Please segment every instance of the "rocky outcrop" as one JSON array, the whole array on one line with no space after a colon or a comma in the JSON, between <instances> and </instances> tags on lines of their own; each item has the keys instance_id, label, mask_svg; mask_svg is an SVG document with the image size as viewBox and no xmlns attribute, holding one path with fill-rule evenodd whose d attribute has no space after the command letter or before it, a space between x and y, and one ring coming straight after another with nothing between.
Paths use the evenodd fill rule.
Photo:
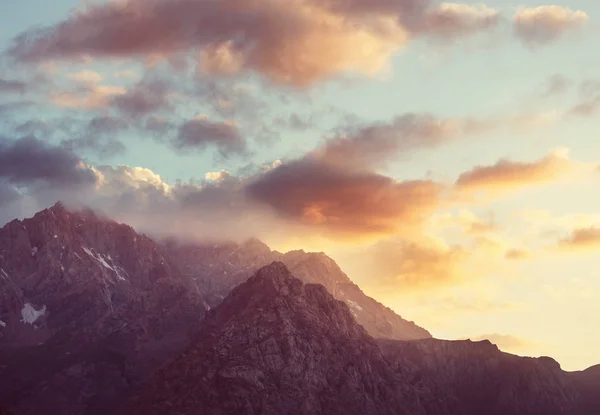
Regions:
<instances>
[{"instance_id":1,"label":"rocky outcrop","mask_svg":"<svg viewBox=\"0 0 600 415\"><path fill-rule=\"evenodd\" d=\"M12 221L0 230L0 404L8 407L18 414L59 413L63 414L104 413L135 384L168 358L177 354L188 345L208 306L192 281L180 273L164 249L146 236L138 234L130 227L99 217L91 211L70 213L60 203L23 221Z\"/></svg>"},{"instance_id":2,"label":"rocky outcrop","mask_svg":"<svg viewBox=\"0 0 600 415\"><path fill-rule=\"evenodd\" d=\"M320 285L305 284L292 276L283 263L272 263L238 287L215 309L207 316L196 343L173 362L160 370L142 390L137 393L120 409L119 414L172 414L189 415L218 414L390 414L437 415L593 415L581 406L584 400L580 386L550 358L523 358L503 353L489 342L422 340L409 341L375 340L357 323L346 304L336 300Z\"/></svg>"},{"instance_id":3,"label":"rocky outcrop","mask_svg":"<svg viewBox=\"0 0 600 415\"><path fill-rule=\"evenodd\" d=\"M91 415L110 414L119 406L122 414L396 414L425 415L591 415L600 412L600 372L597 367L578 373L564 373L552 358L528 359L504 354L488 342L448 342L431 339L428 333L365 295L330 258L323 254L298 251L282 254L253 239L242 244L196 245L160 244L126 226L101 217L91 211L71 212L58 204L22 221L13 221L0 230L0 408L16 415L41 414Z\"/></svg>"},{"instance_id":4,"label":"rocky outcrop","mask_svg":"<svg viewBox=\"0 0 600 415\"><path fill-rule=\"evenodd\" d=\"M402 381L412 385L420 398L420 405L430 414L543 415L575 414L576 408L581 399L580 391L556 361L550 358L526 358L500 352L498 348L487 340L478 342L429 339L411 342L380 341L383 352L389 362L389 366Z\"/></svg>"},{"instance_id":5,"label":"rocky outcrop","mask_svg":"<svg viewBox=\"0 0 600 415\"><path fill-rule=\"evenodd\" d=\"M183 272L195 281L199 288L206 296L211 307L217 306L233 288L246 280L260 268L274 261L279 261L285 264L296 277L306 283L322 284L334 297L346 303L357 320L373 337L405 340L431 338L430 333L413 322L404 319L387 307L364 294L348 277L332 259L323 253L308 253L302 250L292 251L284 254L270 249L267 245L255 239L239 244L179 244L173 241L167 244L170 253L176 260Z\"/></svg>"},{"instance_id":6,"label":"rocky outcrop","mask_svg":"<svg viewBox=\"0 0 600 415\"><path fill-rule=\"evenodd\" d=\"M402 394L392 393L388 386L392 383L379 346L354 319L347 305L334 299L322 285L305 285L291 275L283 263L274 263L262 269L254 276L233 291L215 310L210 312L199 335L199 341L175 361L160 371L152 380L149 386L119 412L123 414L292 414L409 414L402 403Z\"/></svg>"}]
</instances>

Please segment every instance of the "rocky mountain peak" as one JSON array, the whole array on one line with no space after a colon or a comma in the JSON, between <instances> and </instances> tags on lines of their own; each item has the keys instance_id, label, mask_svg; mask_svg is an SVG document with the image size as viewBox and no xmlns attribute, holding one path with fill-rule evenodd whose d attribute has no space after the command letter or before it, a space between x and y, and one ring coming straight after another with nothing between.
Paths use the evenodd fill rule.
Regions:
<instances>
[{"instance_id":1,"label":"rocky mountain peak","mask_svg":"<svg viewBox=\"0 0 600 415\"><path fill-rule=\"evenodd\" d=\"M297 292L297 287L302 284L298 279L294 278L286 266L281 262L274 262L269 265L265 266L257 271L257 273L241 285L240 289L251 290L261 295L288 295L292 292Z\"/></svg>"},{"instance_id":2,"label":"rocky mountain peak","mask_svg":"<svg viewBox=\"0 0 600 415\"><path fill-rule=\"evenodd\" d=\"M269 246L263 242L256 238L250 238L241 244L243 249L257 256L262 255L267 255L272 252Z\"/></svg>"}]
</instances>

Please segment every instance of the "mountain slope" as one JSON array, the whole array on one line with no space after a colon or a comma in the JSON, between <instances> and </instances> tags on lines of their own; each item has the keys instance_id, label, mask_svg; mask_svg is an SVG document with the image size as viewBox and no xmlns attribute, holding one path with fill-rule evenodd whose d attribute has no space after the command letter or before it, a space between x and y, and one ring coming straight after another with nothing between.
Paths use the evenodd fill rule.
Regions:
<instances>
[{"instance_id":1,"label":"mountain slope","mask_svg":"<svg viewBox=\"0 0 600 415\"><path fill-rule=\"evenodd\" d=\"M378 346L362 327L356 324L347 306L334 298L320 285L306 285L292 276L282 263L274 263L259 270L257 274L237 288L207 317L197 343L171 364L160 370L146 390L119 412L125 414L279 414L294 413L319 414L409 414L403 409L401 393L391 394L385 387L391 380L386 377L385 362Z\"/></svg>"},{"instance_id":2,"label":"mountain slope","mask_svg":"<svg viewBox=\"0 0 600 415\"><path fill-rule=\"evenodd\" d=\"M301 250L288 252L284 254L272 250L266 245L254 238L241 244L180 244L173 242L167 244L169 251L181 268L184 273L195 281L199 288L206 296L211 306L216 306L233 288L247 279L260 268L274 261L279 261L285 264L296 277L306 283L322 284L336 298L343 301L351 307L351 311L359 323L364 326L373 337L405 340L431 338L430 333L413 322L405 320L393 311L363 293L348 277L333 260L323 253L307 253Z\"/></svg>"},{"instance_id":3,"label":"mountain slope","mask_svg":"<svg viewBox=\"0 0 600 415\"><path fill-rule=\"evenodd\" d=\"M187 346L208 306L192 281L180 273L164 249L146 236L136 234L132 228L99 217L90 211L72 213L59 204L23 221L12 221L0 230L0 406L7 406L19 414L39 413L41 407L53 414L102 413L124 395L131 385L143 378L167 358L178 353Z\"/></svg>"},{"instance_id":4,"label":"mountain slope","mask_svg":"<svg viewBox=\"0 0 600 415\"><path fill-rule=\"evenodd\" d=\"M238 287L216 308L208 314L196 343L173 362L162 368L118 413L123 414L161 414L168 413L184 415L223 414L391 414L438 415L593 415L588 406L583 409L584 398L580 386L550 358L522 358L501 352L489 342L445 341L430 339L412 341L374 340L355 322L348 306L332 297L321 285L304 285L290 274L283 263L272 263Z\"/></svg>"}]
</instances>

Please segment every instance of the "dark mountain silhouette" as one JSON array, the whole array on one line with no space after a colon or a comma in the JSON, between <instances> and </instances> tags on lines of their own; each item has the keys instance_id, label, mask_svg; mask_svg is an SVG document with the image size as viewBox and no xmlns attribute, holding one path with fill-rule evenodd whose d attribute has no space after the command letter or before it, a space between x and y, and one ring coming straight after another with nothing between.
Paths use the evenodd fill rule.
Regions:
<instances>
[{"instance_id":1,"label":"dark mountain silhouette","mask_svg":"<svg viewBox=\"0 0 600 415\"><path fill-rule=\"evenodd\" d=\"M204 294L211 306L215 306L235 287L250 277L260 268L274 261L279 261L285 264L296 277L307 283L322 284L333 296L349 305L352 313L360 324L374 337L409 340L414 339L431 338L430 333L412 322L405 320L393 311L365 294L348 277L333 260L323 253L307 253L301 250L293 251L284 254L270 249L267 245L254 238L241 244L180 244L173 242L166 244L171 254L184 274L193 279Z\"/></svg>"},{"instance_id":2,"label":"dark mountain silhouette","mask_svg":"<svg viewBox=\"0 0 600 415\"><path fill-rule=\"evenodd\" d=\"M0 229L0 409L13 415L66 414L110 414L120 407L121 413L226 414L309 413L467 415L473 414L586 415L600 413L596 393L600 385L600 374L596 367L581 372L565 373L552 359L526 359L501 353L488 342L446 342L432 339L429 333L364 294L331 259L322 253L276 252L258 240L225 244L158 243L128 226L103 218L91 210L69 211L60 203L23 221L15 220Z\"/></svg>"},{"instance_id":3,"label":"dark mountain silhouette","mask_svg":"<svg viewBox=\"0 0 600 415\"><path fill-rule=\"evenodd\" d=\"M91 211L72 213L59 204L23 221L12 221L0 230L0 360L0 406L11 408L17 414L103 414L134 385L167 359L176 355L189 344L208 306L192 281L182 274L164 249L146 236L137 234L132 228L99 217Z\"/></svg>"},{"instance_id":4,"label":"dark mountain silhouette","mask_svg":"<svg viewBox=\"0 0 600 415\"><path fill-rule=\"evenodd\" d=\"M256 275L238 287L215 309L208 314L195 344L174 361L160 370L144 389L134 395L118 414L144 415L174 413L184 415L225 414L377 414L444 415L555 415L592 414L583 405L581 387L550 358L523 358L503 353L488 341L444 341L432 339L410 341L374 340L355 320L349 307L329 294L322 285L305 284L293 277L284 264L276 262L259 270Z\"/></svg>"}]
</instances>

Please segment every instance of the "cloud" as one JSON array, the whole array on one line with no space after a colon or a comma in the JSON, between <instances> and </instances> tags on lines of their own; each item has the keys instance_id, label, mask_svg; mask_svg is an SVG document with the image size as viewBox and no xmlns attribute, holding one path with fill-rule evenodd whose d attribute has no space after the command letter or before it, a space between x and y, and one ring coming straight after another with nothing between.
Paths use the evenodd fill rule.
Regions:
<instances>
[{"instance_id":1,"label":"cloud","mask_svg":"<svg viewBox=\"0 0 600 415\"><path fill-rule=\"evenodd\" d=\"M258 72L276 83L304 87L349 72L372 74L378 72L388 64L390 57L413 37L429 33L438 37L463 37L493 27L497 20L497 12L487 7L448 3L428 9L430 2L426 0L379 0L366 3L355 0L292 0L288 1L268 0L257 2L230 0L127 0L90 5L53 26L29 30L17 36L8 51L9 55L21 62L34 62L61 59L79 59L83 57L174 59L188 52L198 59L197 71L205 75L229 76L248 70Z\"/></svg>"},{"instance_id":2,"label":"cloud","mask_svg":"<svg viewBox=\"0 0 600 415\"><path fill-rule=\"evenodd\" d=\"M389 123L378 122L368 125L349 128L336 137L330 140L322 147L314 151L313 156L327 163L334 165L357 168L371 167L395 158L399 152L422 148L435 147L458 135L463 127L459 121L438 118L430 114L418 114L408 113L396 117Z\"/></svg>"},{"instance_id":3,"label":"cloud","mask_svg":"<svg viewBox=\"0 0 600 415\"><path fill-rule=\"evenodd\" d=\"M171 86L167 82L156 80L142 80L124 93L116 95L111 99L111 104L123 114L131 118L138 118L155 112L161 110L170 109L171 107L169 96Z\"/></svg>"},{"instance_id":4,"label":"cloud","mask_svg":"<svg viewBox=\"0 0 600 415\"><path fill-rule=\"evenodd\" d=\"M449 212L437 213L430 218L430 224L434 229L457 228L469 236L476 236L495 232L499 230L498 226L496 226L492 217L486 221L482 220L469 210L463 209L455 214Z\"/></svg>"},{"instance_id":5,"label":"cloud","mask_svg":"<svg viewBox=\"0 0 600 415\"><path fill-rule=\"evenodd\" d=\"M570 79L564 76L559 74L555 74L549 78L545 85L544 90L542 95L545 97L549 97L554 96L565 93L572 85L573 83Z\"/></svg>"},{"instance_id":6,"label":"cloud","mask_svg":"<svg viewBox=\"0 0 600 415\"><path fill-rule=\"evenodd\" d=\"M0 93L5 94L12 93L23 94L27 88L27 84L21 81L4 79L0 78Z\"/></svg>"},{"instance_id":7,"label":"cloud","mask_svg":"<svg viewBox=\"0 0 600 415\"><path fill-rule=\"evenodd\" d=\"M103 80L103 76L99 73L95 71L89 70L83 70L76 73L72 73L68 74L68 78L75 81L80 84L84 84L95 85L99 84Z\"/></svg>"},{"instance_id":8,"label":"cloud","mask_svg":"<svg viewBox=\"0 0 600 415\"><path fill-rule=\"evenodd\" d=\"M316 125L316 120L317 116L315 114L311 114L307 116L302 116L295 112L290 114L286 117L282 116L277 117L274 121L274 125L278 127L288 128L293 131L305 131L313 129Z\"/></svg>"},{"instance_id":9,"label":"cloud","mask_svg":"<svg viewBox=\"0 0 600 415\"><path fill-rule=\"evenodd\" d=\"M149 116L142 125L143 130L152 134L157 138L161 138L166 136L176 130L175 124L168 119L164 117L156 116Z\"/></svg>"},{"instance_id":10,"label":"cloud","mask_svg":"<svg viewBox=\"0 0 600 415\"><path fill-rule=\"evenodd\" d=\"M210 181L219 183L229 179L233 177L229 171L225 170L221 170L218 172L209 172L205 174L205 179Z\"/></svg>"},{"instance_id":11,"label":"cloud","mask_svg":"<svg viewBox=\"0 0 600 415\"><path fill-rule=\"evenodd\" d=\"M446 2L428 11L426 15L425 24L425 29L426 33L432 36L446 40L451 40L472 35L489 30L497 26L500 21L500 12L483 4L475 5L456 3L450 3Z\"/></svg>"},{"instance_id":12,"label":"cloud","mask_svg":"<svg viewBox=\"0 0 600 415\"><path fill-rule=\"evenodd\" d=\"M196 150L204 150L209 147L216 147L224 158L233 155L240 155L246 150L246 143L235 123L231 121L211 121L205 116L200 116L184 123L179 129L178 135L172 143L175 148L181 151Z\"/></svg>"},{"instance_id":13,"label":"cloud","mask_svg":"<svg viewBox=\"0 0 600 415\"><path fill-rule=\"evenodd\" d=\"M596 249L600 249L600 227L591 226L586 228L578 228L572 231L571 235L559 242L559 248L565 250L577 250Z\"/></svg>"},{"instance_id":14,"label":"cloud","mask_svg":"<svg viewBox=\"0 0 600 415\"><path fill-rule=\"evenodd\" d=\"M97 116L92 118L82 127L77 131L70 134L69 136L74 138L69 138L62 141L61 145L65 148L76 152L90 150L94 152L96 156L102 157L111 157L125 151L125 146L116 136L129 128L129 124L124 120L120 118L112 116Z\"/></svg>"},{"instance_id":15,"label":"cloud","mask_svg":"<svg viewBox=\"0 0 600 415\"><path fill-rule=\"evenodd\" d=\"M395 117L389 122L375 122L368 124L354 123L339 129L339 133L313 152L312 156L330 164L358 169L381 167L390 161L397 160L398 154L417 150L434 148L457 139L462 139L501 129L525 130L554 121L553 114L533 114L529 113L505 115L485 118L462 117L450 118L439 117L428 113L405 113Z\"/></svg>"},{"instance_id":16,"label":"cloud","mask_svg":"<svg viewBox=\"0 0 600 415\"><path fill-rule=\"evenodd\" d=\"M14 128L14 132L21 136L32 136L44 139L46 140L54 137L56 133L68 135L73 134L76 124L75 120L69 117L63 117L65 118L48 119L44 120L32 119L19 123Z\"/></svg>"},{"instance_id":17,"label":"cloud","mask_svg":"<svg viewBox=\"0 0 600 415\"><path fill-rule=\"evenodd\" d=\"M4 103L0 103L0 116L7 114L13 113L14 111L26 109L31 107L35 104L33 101L25 100L20 100L22 101L17 101Z\"/></svg>"},{"instance_id":18,"label":"cloud","mask_svg":"<svg viewBox=\"0 0 600 415\"><path fill-rule=\"evenodd\" d=\"M240 241L253 236L263 238L290 231L290 224L279 220L266 208L248 198L243 191L248 180L223 173L218 178L216 174L210 174L208 179L191 181L187 183L168 184L161 176L146 168L123 165L113 166L95 166L94 171L98 179L96 184L78 192L67 195L65 201L69 207L77 207L90 206L117 220L130 224L139 230L157 237L175 236L184 239L223 241L231 240ZM38 197L37 192L32 192L32 197Z\"/></svg>"},{"instance_id":19,"label":"cloud","mask_svg":"<svg viewBox=\"0 0 600 415\"><path fill-rule=\"evenodd\" d=\"M362 274L376 276L378 282L387 287L406 287L419 288L452 284L464 277L465 266L471 255L469 251L459 246L449 246L442 242L434 239L423 238L419 241L412 241L395 238L378 243L365 252L365 258L362 265Z\"/></svg>"},{"instance_id":20,"label":"cloud","mask_svg":"<svg viewBox=\"0 0 600 415\"><path fill-rule=\"evenodd\" d=\"M518 249L514 248L516 249L511 249L506 252L505 255L505 259L510 260L521 260L528 259L532 257L532 253L530 251L522 249Z\"/></svg>"},{"instance_id":21,"label":"cloud","mask_svg":"<svg viewBox=\"0 0 600 415\"><path fill-rule=\"evenodd\" d=\"M3 180L0 180L0 207L3 207L18 200L21 196L17 189L11 184Z\"/></svg>"},{"instance_id":22,"label":"cloud","mask_svg":"<svg viewBox=\"0 0 600 415\"><path fill-rule=\"evenodd\" d=\"M246 192L253 199L267 205L282 217L316 229L343 236L393 233L404 227L407 228L416 223L420 223L436 206L439 200L440 186L430 181L397 181L388 177L368 172L355 172L342 169L305 156L305 158L282 165L265 173L247 187Z\"/></svg>"},{"instance_id":23,"label":"cloud","mask_svg":"<svg viewBox=\"0 0 600 415\"><path fill-rule=\"evenodd\" d=\"M127 93L124 87L116 86L94 85L83 85L72 91L58 92L52 93L50 97L52 103L60 107L71 109L94 109L105 108L113 97Z\"/></svg>"},{"instance_id":24,"label":"cloud","mask_svg":"<svg viewBox=\"0 0 600 415\"><path fill-rule=\"evenodd\" d=\"M595 115L600 107L600 94L596 94L584 97L581 101L574 105L566 114L572 116L585 117L589 117Z\"/></svg>"},{"instance_id":25,"label":"cloud","mask_svg":"<svg viewBox=\"0 0 600 415\"><path fill-rule=\"evenodd\" d=\"M523 7L519 8L516 12L513 19L515 35L526 44L533 47L540 46L557 41L569 32L572 32L580 28L589 21L588 15L582 11L574 11L568 8L560 6L553 5L551 6L540 6L531 8Z\"/></svg>"},{"instance_id":26,"label":"cloud","mask_svg":"<svg viewBox=\"0 0 600 415\"><path fill-rule=\"evenodd\" d=\"M323 2L312 0L245 2L230 0L219 1L163 0L132 0L91 6L54 26L31 30L18 36L10 50L11 55L22 61L31 61L51 59L72 59L87 55L109 57L126 57L145 56L170 57L181 51L197 50L200 57L200 67L211 73L228 74L244 68L258 71L276 82L304 86L347 70L371 72L380 68L394 51L407 41L408 35L394 15L381 12L368 13L364 16L352 12L354 2L340 1Z\"/></svg>"},{"instance_id":27,"label":"cloud","mask_svg":"<svg viewBox=\"0 0 600 415\"><path fill-rule=\"evenodd\" d=\"M496 164L488 166L478 166L467 172L461 174L456 182L455 187L460 190L466 190L473 191L482 190L494 192L516 189L534 184L541 184L555 181L570 172L575 168L576 164L569 159L563 150L556 150L547 156L534 162L519 162L507 160L500 160Z\"/></svg>"},{"instance_id":28,"label":"cloud","mask_svg":"<svg viewBox=\"0 0 600 415\"><path fill-rule=\"evenodd\" d=\"M60 147L54 147L32 137L27 137L15 140L9 140L5 139L0 141L0 177L11 183L18 185L36 184L38 181L53 185L65 187L94 184L97 178L94 172L73 153Z\"/></svg>"}]
</instances>

